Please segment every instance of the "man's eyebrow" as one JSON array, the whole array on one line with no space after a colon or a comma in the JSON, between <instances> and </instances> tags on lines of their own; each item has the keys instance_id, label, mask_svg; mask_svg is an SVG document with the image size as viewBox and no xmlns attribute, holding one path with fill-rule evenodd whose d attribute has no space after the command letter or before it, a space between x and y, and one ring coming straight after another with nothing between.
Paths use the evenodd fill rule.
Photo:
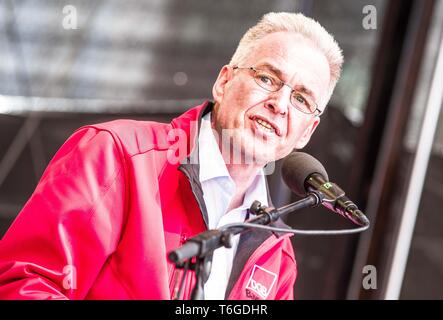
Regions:
<instances>
[{"instance_id":1,"label":"man's eyebrow","mask_svg":"<svg viewBox=\"0 0 443 320\"><path fill-rule=\"evenodd\" d=\"M262 63L257 66L258 69L263 68L265 68L271 71L281 78L284 74L284 72L275 66L267 62L263 63Z\"/></svg>"},{"instance_id":2,"label":"man's eyebrow","mask_svg":"<svg viewBox=\"0 0 443 320\"><path fill-rule=\"evenodd\" d=\"M285 73L277 67L270 63L266 62L257 65L258 70L259 69L263 68L267 69L275 74L281 79L284 77ZM312 90L303 85L298 85L293 88L308 95L313 99L316 101L316 97Z\"/></svg>"},{"instance_id":3,"label":"man's eyebrow","mask_svg":"<svg viewBox=\"0 0 443 320\"><path fill-rule=\"evenodd\" d=\"M307 88L303 85L298 85L300 86L295 86L294 88L308 95L313 99L314 99L315 102L316 100L316 98L314 94L311 90Z\"/></svg>"}]
</instances>

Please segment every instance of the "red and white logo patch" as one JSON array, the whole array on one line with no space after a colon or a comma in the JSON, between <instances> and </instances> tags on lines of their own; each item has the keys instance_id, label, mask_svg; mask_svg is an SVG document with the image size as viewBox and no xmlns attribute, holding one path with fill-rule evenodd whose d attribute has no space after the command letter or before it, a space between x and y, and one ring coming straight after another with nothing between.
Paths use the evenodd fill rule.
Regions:
<instances>
[{"instance_id":1,"label":"red and white logo patch","mask_svg":"<svg viewBox=\"0 0 443 320\"><path fill-rule=\"evenodd\" d=\"M277 279L277 275L276 274L257 265L254 265L252 272L247 284L246 288L251 290L258 294L261 298L266 299L274 285Z\"/></svg>"}]
</instances>

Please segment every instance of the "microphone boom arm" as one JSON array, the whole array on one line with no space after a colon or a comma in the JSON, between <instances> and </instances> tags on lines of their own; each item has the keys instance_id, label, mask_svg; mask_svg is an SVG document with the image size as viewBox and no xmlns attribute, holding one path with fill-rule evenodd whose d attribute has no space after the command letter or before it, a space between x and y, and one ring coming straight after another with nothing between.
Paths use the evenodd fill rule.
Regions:
<instances>
[{"instance_id":1,"label":"microphone boom arm","mask_svg":"<svg viewBox=\"0 0 443 320\"><path fill-rule=\"evenodd\" d=\"M216 229L207 231L199 234L187 240L187 242L180 247L171 251L168 255L169 260L174 263L178 267L183 265L185 261L194 257L201 258L219 248L224 246L228 248L231 247L231 239L233 235L239 234L249 230L242 227L234 227L223 230ZM275 221L282 216L297 210L304 208L318 206L323 200L323 193L316 191L311 191L305 198L280 208L262 207L259 201L254 201L250 208L250 212L258 216L246 221L248 223L263 225L267 225Z\"/></svg>"}]
</instances>

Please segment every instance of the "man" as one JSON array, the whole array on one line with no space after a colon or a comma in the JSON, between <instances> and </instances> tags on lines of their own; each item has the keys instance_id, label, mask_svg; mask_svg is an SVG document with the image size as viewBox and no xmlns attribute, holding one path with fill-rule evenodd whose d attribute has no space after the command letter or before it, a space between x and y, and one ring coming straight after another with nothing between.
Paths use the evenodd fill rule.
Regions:
<instances>
[{"instance_id":1,"label":"man","mask_svg":"<svg viewBox=\"0 0 443 320\"><path fill-rule=\"evenodd\" d=\"M166 259L168 252L178 247L195 234L233 222L242 222L249 216L248 209L254 199L269 204L263 168L267 163L283 158L293 150L304 147L317 126L339 76L343 58L336 42L318 23L300 14L270 13L244 35L229 65L223 66L213 87L213 102L208 101L188 111L168 124L123 120L84 127L75 132L59 150L44 173L34 193L0 243L0 298L49 299L188 299L196 279L193 271L185 275ZM215 250L212 271L204 287L205 299L292 299L296 272L296 265L289 235L256 230L234 238L233 248ZM176 284L184 282L184 290L177 293Z\"/></svg>"}]
</instances>

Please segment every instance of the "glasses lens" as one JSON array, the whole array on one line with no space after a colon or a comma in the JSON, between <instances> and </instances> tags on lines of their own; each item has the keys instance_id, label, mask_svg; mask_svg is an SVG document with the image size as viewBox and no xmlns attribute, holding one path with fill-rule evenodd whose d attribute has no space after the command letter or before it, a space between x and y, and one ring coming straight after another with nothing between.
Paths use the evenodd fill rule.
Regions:
<instances>
[{"instance_id":1,"label":"glasses lens","mask_svg":"<svg viewBox=\"0 0 443 320\"><path fill-rule=\"evenodd\" d=\"M291 96L291 104L299 110L304 113L309 114L315 113L316 109L317 109L316 105L311 98L296 91L294 91Z\"/></svg>"},{"instance_id":2,"label":"glasses lens","mask_svg":"<svg viewBox=\"0 0 443 320\"><path fill-rule=\"evenodd\" d=\"M281 87L282 85L281 81L277 78L268 73L258 70L256 70L254 76L255 82L262 88L266 90L274 92L274 91L278 91Z\"/></svg>"}]
</instances>

